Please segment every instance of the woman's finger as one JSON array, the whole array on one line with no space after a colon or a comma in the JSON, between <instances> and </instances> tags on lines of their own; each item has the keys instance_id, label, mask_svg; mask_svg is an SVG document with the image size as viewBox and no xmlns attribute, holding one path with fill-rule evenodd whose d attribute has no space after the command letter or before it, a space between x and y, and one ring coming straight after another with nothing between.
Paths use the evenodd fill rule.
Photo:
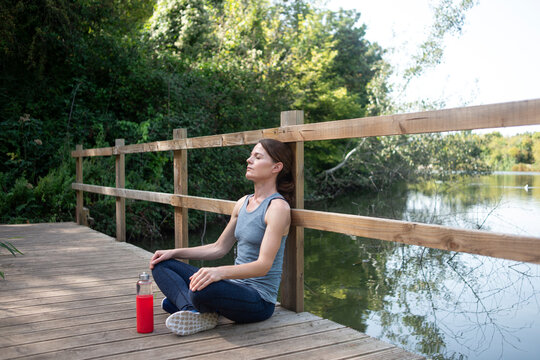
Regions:
<instances>
[{"instance_id":1,"label":"woman's finger","mask_svg":"<svg viewBox=\"0 0 540 360\"><path fill-rule=\"evenodd\" d=\"M189 279L190 279L189 289L192 291L196 291L196 285L199 280L198 281L200 274L200 269L192 275Z\"/></svg>"},{"instance_id":2,"label":"woman's finger","mask_svg":"<svg viewBox=\"0 0 540 360\"><path fill-rule=\"evenodd\" d=\"M202 289L212 282L210 274L208 269L206 268L201 268L195 273L191 276L190 281L190 290L195 291L201 290Z\"/></svg>"},{"instance_id":3,"label":"woman's finger","mask_svg":"<svg viewBox=\"0 0 540 360\"><path fill-rule=\"evenodd\" d=\"M165 256L168 253L165 251L159 250L155 252L150 261L150 269L153 269L155 265L162 261L166 260L169 257Z\"/></svg>"},{"instance_id":4,"label":"woman's finger","mask_svg":"<svg viewBox=\"0 0 540 360\"><path fill-rule=\"evenodd\" d=\"M156 262L155 261L159 256L157 252L152 256L152 257L149 264L149 268L152 270Z\"/></svg>"},{"instance_id":5,"label":"woman's finger","mask_svg":"<svg viewBox=\"0 0 540 360\"><path fill-rule=\"evenodd\" d=\"M202 290L207 286L212 283L211 279L206 278L206 279L200 282L200 284L197 289L198 291Z\"/></svg>"}]
</instances>

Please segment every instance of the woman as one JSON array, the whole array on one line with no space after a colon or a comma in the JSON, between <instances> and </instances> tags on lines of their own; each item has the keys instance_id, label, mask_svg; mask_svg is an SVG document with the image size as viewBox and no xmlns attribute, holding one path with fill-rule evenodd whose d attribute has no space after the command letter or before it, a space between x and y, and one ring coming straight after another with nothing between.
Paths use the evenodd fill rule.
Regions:
<instances>
[{"instance_id":1,"label":"woman","mask_svg":"<svg viewBox=\"0 0 540 360\"><path fill-rule=\"evenodd\" d=\"M156 251L149 264L155 281L166 297L162 303L162 308L171 314L166 321L166 326L177 335L188 335L215 327L217 323L218 313L238 323L256 322L268 319L274 311L281 275L285 243L290 224L290 205L294 192L292 173L293 156L289 147L280 141L269 139L263 139L256 144L247 160L246 178L254 182L254 193L243 197L237 201L228 224L215 243L196 247ZM205 268L197 268L174 259L214 260L222 257L228 253L237 240L237 257L234 265Z\"/></svg>"}]
</instances>

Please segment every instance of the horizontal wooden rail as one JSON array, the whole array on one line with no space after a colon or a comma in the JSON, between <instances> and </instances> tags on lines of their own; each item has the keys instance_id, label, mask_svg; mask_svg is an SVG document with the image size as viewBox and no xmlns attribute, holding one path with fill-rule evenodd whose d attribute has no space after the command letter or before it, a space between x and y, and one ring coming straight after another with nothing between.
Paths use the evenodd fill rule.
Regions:
<instances>
[{"instance_id":1,"label":"horizontal wooden rail","mask_svg":"<svg viewBox=\"0 0 540 360\"><path fill-rule=\"evenodd\" d=\"M123 197L129 199L147 201L165 204L180 207L184 207L192 209L230 215L232 212L236 202L227 200L223 200L184 195L156 192L109 187L85 184L77 183L72 183L72 189L104 195L119 197Z\"/></svg>"},{"instance_id":2,"label":"horizontal wooden rail","mask_svg":"<svg viewBox=\"0 0 540 360\"><path fill-rule=\"evenodd\" d=\"M494 257L540 264L540 238L496 233L484 231L459 229L442 226L354 215L297 209L292 209L292 225L313 229L334 232L387 241L398 242L410 245L415 245L444 250L464 252ZM132 199L155 202L194 209L230 215L235 205L234 201L222 200L182 195L108 187L76 183L72 183L72 189L77 190Z\"/></svg>"},{"instance_id":3,"label":"horizontal wooden rail","mask_svg":"<svg viewBox=\"0 0 540 360\"><path fill-rule=\"evenodd\" d=\"M485 231L460 229L437 225L427 224L345 214L307 210L294 210L292 212L292 222L297 225L308 228L376 239L451 251L463 252L519 261L523 261L540 264L540 238L497 233Z\"/></svg>"},{"instance_id":4,"label":"horizontal wooden rail","mask_svg":"<svg viewBox=\"0 0 540 360\"><path fill-rule=\"evenodd\" d=\"M516 126L540 124L540 99L522 101L420 112L415 113L369 117L298 125L217 135L162 141L140 144L81 150L76 150L71 153L73 157L100 156L108 156L121 154L218 147L256 144L261 138L273 138L285 142L325 140L379 136L427 133Z\"/></svg>"},{"instance_id":5,"label":"horizontal wooden rail","mask_svg":"<svg viewBox=\"0 0 540 360\"><path fill-rule=\"evenodd\" d=\"M171 197L173 194L158 192L145 191L128 189L85 184L79 183L72 183L72 189L87 192L95 193L103 195L113 196L118 197L122 197L128 199L147 201L165 204L171 204Z\"/></svg>"}]
</instances>

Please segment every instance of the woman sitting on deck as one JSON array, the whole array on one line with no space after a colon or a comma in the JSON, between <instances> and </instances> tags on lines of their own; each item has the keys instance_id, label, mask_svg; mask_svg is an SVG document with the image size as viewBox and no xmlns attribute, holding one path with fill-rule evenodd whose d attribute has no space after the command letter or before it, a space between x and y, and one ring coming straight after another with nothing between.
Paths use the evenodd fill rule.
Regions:
<instances>
[{"instance_id":1,"label":"woman sitting on deck","mask_svg":"<svg viewBox=\"0 0 540 360\"><path fill-rule=\"evenodd\" d=\"M247 161L246 178L254 182L254 194L245 196L238 200L233 210L229 223L215 243L202 246L156 251L151 260L150 265L155 281L166 297L162 303L162 308L171 314L166 321L166 326L177 335L187 335L212 328L217 325L218 314L240 323L256 322L268 319L274 312L281 276L285 243L290 224L290 205L294 191L294 184L291 173L293 158L290 148L284 143L270 139L262 139L253 149ZM204 268L197 268L174 259L214 260L222 257L228 253L236 241L238 241L235 265Z\"/></svg>"}]
</instances>

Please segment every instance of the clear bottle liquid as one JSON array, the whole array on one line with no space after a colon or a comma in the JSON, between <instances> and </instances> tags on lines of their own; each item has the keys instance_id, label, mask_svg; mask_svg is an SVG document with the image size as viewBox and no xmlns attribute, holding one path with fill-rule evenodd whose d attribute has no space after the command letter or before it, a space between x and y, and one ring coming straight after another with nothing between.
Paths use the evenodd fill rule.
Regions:
<instances>
[{"instance_id":1,"label":"clear bottle liquid","mask_svg":"<svg viewBox=\"0 0 540 360\"><path fill-rule=\"evenodd\" d=\"M139 275L139 279L137 283L136 310L137 322L137 332L142 333L150 333L154 331L153 310L153 300L152 281L148 273L144 272Z\"/></svg>"}]
</instances>

